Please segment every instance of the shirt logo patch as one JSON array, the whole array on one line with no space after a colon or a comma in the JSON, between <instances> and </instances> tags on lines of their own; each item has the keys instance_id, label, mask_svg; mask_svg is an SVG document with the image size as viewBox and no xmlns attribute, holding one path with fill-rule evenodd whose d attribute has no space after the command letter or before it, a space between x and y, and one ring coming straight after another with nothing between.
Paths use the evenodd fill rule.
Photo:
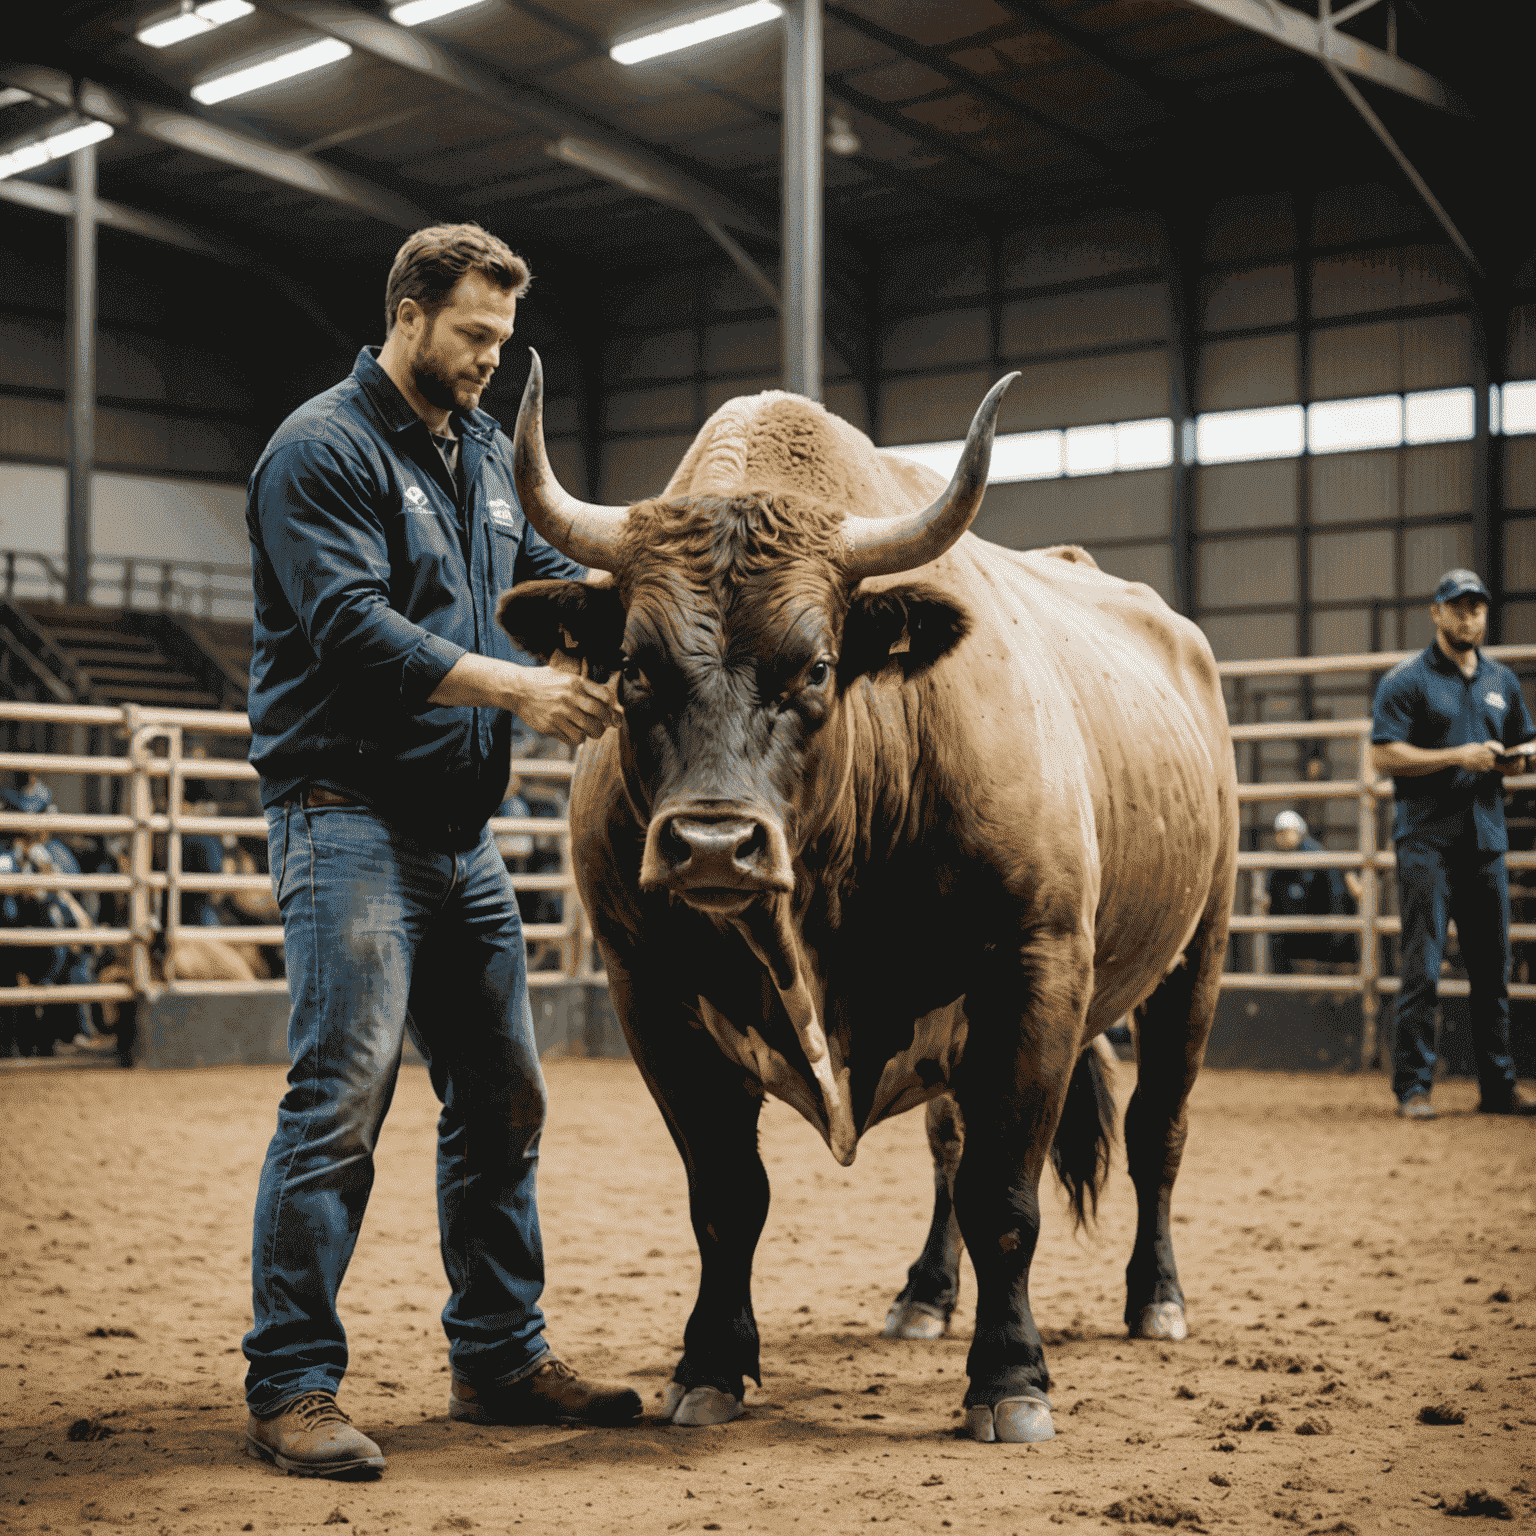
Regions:
<instances>
[{"instance_id":1,"label":"shirt logo patch","mask_svg":"<svg viewBox=\"0 0 1536 1536\"><path fill-rule=\"evenodd\" d=\"M404 500L414 510L420 511L427 509L428 496L420 487L414 485L406 487L403 493Z\"/></svg>"},{"instance_id":2,"label":"shirt logo patch","mask_svg":"<svg viewBox=\"0 0 1536 1536\"><path fill-rule=\"evenodd\" d=\"M509 526L514 522L512 509L509 503L502 499L493 499L487 505L493 521Z\"/></svg>"},{"instance_id":3,"label":"shirt logo patch","mask_svg":"<svg viewBox=\"0 0 1536 1536\"><path fill-rule=\"evenodd\" d=\"M1485 696L1485 702L1497 709L1502 710L1507 707L1505 698L1498 691L1489 691Z\"/></svg>"}]
</instances>

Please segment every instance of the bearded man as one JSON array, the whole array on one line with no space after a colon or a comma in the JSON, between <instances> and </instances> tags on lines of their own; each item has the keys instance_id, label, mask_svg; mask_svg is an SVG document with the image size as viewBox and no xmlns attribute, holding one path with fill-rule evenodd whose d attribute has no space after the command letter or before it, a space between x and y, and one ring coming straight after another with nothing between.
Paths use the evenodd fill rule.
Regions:
<instances>
[{"instance_id":1,"label":"bearded man","mask_svg":"<svg viewBox=\"0 0 1536 1536\"><path fill-rule=\"evenodd\" d=\"M451 1418L473 1422L629 1423L641 1413L635 1391L584 1382L549 1351L539 1301L545 1279L534 1184L546 1098L531 1024L522 927L506 867L486 826L509 783L511 716L573 745L599 735L620 716L610 692L572 672L520 665L493 615L498 595L521 579L585 576L526 525L512 485L512 444L477 404L509 338L530 271L502 242L472 224L418 230L401 247L387 281L385 346L362 351L349 378L301 407L280 426L251 475L248 504L256 611L249 708L291 989L290 1074L258 1189L252 1255L253 1325L245 1339L248 1452L299 1476L375 1476L385 1456L336 1405L348 1351L336 1304L373 1181L375 1143L393 1092L408 1021L442 1105L436 1164L441 1250L452 1294L441 1317L449 1342Z\"/></svg>"}]
</instances>

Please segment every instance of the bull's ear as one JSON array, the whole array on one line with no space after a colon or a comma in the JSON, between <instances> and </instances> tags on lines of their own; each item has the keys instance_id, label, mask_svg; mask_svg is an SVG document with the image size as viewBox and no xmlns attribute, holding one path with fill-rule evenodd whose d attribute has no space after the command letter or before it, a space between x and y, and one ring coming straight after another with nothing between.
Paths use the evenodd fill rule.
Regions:
<instances>
[{"instance_id":1,"label":"bull's ear","mask_svg":"<svg viewBox=\"0 0 1536 1536\"><path fill-rule=\"evenodd\" d=\"M840 681L846 685L861 675L877 673L888 666L898 666L909 678L927 669L958 645L971 628L970 616L936 588L918 585L855 594L844 624L839 670Z\"/></svg>"},{"instance_id":2,"label":"bull's ear","mask_svg":"<svg viewBox=\"0 0 1536 1536\"><path fill-rule=\"evenodd\" d=\"M497 611L498 622L517 646L547 663L555 654L590 663L589 674L600 682L620 667L625 617L619 594L611 585L563 580L535 580L521 583L501 596Z\"/></svg>"}]
</instances>

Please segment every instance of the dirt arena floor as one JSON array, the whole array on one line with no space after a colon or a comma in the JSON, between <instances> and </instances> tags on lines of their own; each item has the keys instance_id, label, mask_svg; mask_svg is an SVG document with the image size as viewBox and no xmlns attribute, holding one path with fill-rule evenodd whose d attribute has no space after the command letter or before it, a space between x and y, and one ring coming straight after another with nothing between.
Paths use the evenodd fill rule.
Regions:
<instances>
[{"instance_id":1,"label":"dirt arena floor","mask_svg":"<svg viewBox=\"0 0 1536 1536\"><path fill-rule=\"evenodd\" d=\"M919 1114L877 1129L845 1172L791 1110L770 1101L762 1135L775 1195L755 1283L766 1376L737 1424L709 1429L473 1429L449 1423L432 1184L433 1101L424 1070L407 1068L382 1142L372 1207L341 1302L354 1355L341 1400L390 1456L382 1481L349 1485L286 1478L243 1456L238 1340L247 1322L248 1213L282 1078L277 1069L239 1068L180 1073L7 1072L0 1079L4 1298L0 1329L0 1531L283 1532L346 1524L352 1532L854 1532L872 1524L921 1533L1120 1528L1328 1533L1536 1528L1536 1124L1477 1118L1470 1084L1442 1084L1436 1124L1398 1123L1381 1079L1209 1073L1199 1081L1175 1220L1193 1335L1178 1347L1126 1341L1120 1319L1134 1211L1128 1181L1117 1167L1096 1238L1074 1238L1058 1197L1050 1198L1032 1294L1049 1349L1058 1438L1038 1447L986 1446L955 1437L974 1292L969 1271L953 1337L929 1345L883 1341L876 1333L928 1223L930 1174ZM565 1061L547 1067L553 1105L541 1176L552 1342L583 1370L630 1379L654 1406L676 1357L697 1274L681 1165L629 1063Z\"/></svg>"}]
</instances>

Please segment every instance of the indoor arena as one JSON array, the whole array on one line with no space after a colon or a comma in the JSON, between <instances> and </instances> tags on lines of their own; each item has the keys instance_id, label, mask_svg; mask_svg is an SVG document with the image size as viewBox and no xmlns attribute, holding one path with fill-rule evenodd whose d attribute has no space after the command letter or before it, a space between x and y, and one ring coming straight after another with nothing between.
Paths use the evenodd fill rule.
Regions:
<instances>
[{"instance_id":1,"label":"indoor arena","mask_svg":"<svg viewBox=\"0 0 1536 1536\"><path fill-rule=\"evenodd\" d=\"M1536 1527L1536 218L1521 192L1518 48L1502 11L1414 0L68 0L16 21L0 61L0 1115L0 1531L485 1533L1230 1531L1339 1536Z\"/></svg>"}]
</instances>

